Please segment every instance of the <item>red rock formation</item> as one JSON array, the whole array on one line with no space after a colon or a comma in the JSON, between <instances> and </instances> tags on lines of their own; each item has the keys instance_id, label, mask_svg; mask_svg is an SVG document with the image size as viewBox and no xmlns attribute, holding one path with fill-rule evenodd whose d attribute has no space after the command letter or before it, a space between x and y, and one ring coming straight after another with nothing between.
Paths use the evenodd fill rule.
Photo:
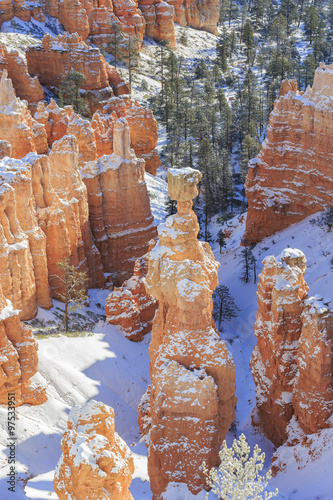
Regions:
<instances>
[{"instance_id":1,"label":"red rock formation","mask_svg":"<svg viewBox=\"0 0 333 500\"><path fill-rule=\"evenodd\" d=\"M295 82L282 82L281 98L275 102L274 109L270 116L266 139L258 156L250 162L245 188L249 206L244 239L251 243L260 241L265 237L283 229L324 208L333 202L333 179L331 174L333 153L333 65L326 66L322 63L315 73L313 88L308 87L304 94L295 91ZM292 90L285 94L290 86Z\"/></svg>"},{"instance_id":2,"label":"red rock formation","mask_svg":"<svg viewBox=\"0 0 333 500\"><path fill-rule=\"evenodd\" d=\"M204 488L205 480L200 471L201 462L206 461L210 467L217 464L220 446L234 418L235 399L235 366L225 342L221 341L212 319L212 292L218 283L217 274L218 265L208 244L197 241L199 229L196 216L192 210L192 200L198 193L196 186L201 177L200 172L192 169L168 169L169 197L178 201L178 212L158 227L159 243L148 256L147 292L159 301L159 307L154 319L151 344L149 349L151 382L150 396L145 396L139 409L140 416L139 420L147 432L147 413L151 417L148 457L148 468L153 499L157 500L170 482L186 483L193 494Z\"/></svg>"},{"instance_id":3,"label":"red rock formation","mask_svg":"<svg viewBox=\"0 0 333 500\"><path fill-rule=\"evenodd\" d=\"M255 334L257 338L257 345L254 349L250 364L253 377L256 385L257 407L261 425L270 439L277 445L281 444L287 439L286 428L293 414L292 396L294 380L297 372L297 359L298 341L301 334L301 315L308 289L304 279L304 274L306 267L306 260L304 254L299 250L285 249L278 258L271 256L264 259L264 267L260 277L257 294L258 298L258 310L255 325Z\"/></svg>"},{"instance_id":4,"label":"red rock formation","mask_svg":"<svg viewBox=\"0 0 333 500\"><path fill-rule=\"evenodd\" d=\"M156 149L158 137L158 129L156 120L151 110L140 106L137 101L133 101L127 96L122 96L119 98L114 97L108 100L104 107L103 112L111 115L114 111L118 117L125 117L130 128L131 142L131 146L134 150L136 155L140 158L144 159L146 163L146 170L153 175L156 175L156 169L160 166L161 162L159 155Z\"/></svg>"},{"instance_id":5,"label":"red rock formation","mask_svg":"<svg viewBox=\"0 0 333 500\"><path fill-rule=\"evenodd\" d=\"M175 11L175 22L183 26L188 26L210 32L216 35L218 35L217 24L219 20L219 2L216 0L168 0L168 4L173 6Z\"/></svg>"},{"instance_id":6,"label":"red rock formation","mask_svg":"<svg viewBox=\"0 0 333 500\"><path fill-rule=\"evenodd\" d=\"M93 242L89 224L89 215L86 188L80 176L78 165L78 148L76 140L73 136L67 136L53 143L52 150L48 157L35 154L38 150L35 129L43 132L44 148L47 152L47 132L43 120L52 125L48 128L50 138L54 136L55 127L44 106L38 106L41 123L35 122L27 108L27 104L16 97L11 84L4 71L0 84L0 112L4 119L0 122L6 126L2 132L7 141L3 141L5 151L12 149L12 156L29 153L21 160L3 158L0 165L0 178L2 182L0 211L1 251L0 266L4 296L12 302L15 309L21 309L21 319L31 319L36 313L36 305L47 308L51 307L48 276L53 296L58 297L56 275L60 274L57 263L69 258L72 263L88 271L91 287L104 285L104 276L99 253ZM67 119L69 113L62 109Z\"/></svg>"},{"instance_id":7,"label":"red rock formation","mask_svg":"<svg viewBox=\"0 0 333 500\"><path fill-rule=\"evenodd\" d=\"M89 221L89 211L87 191L79 170L79 152L76 137L68 135L53 144L49 157L50 171L50 183L61 201L62 205L67 205L69 208L62 208L66 213L68 236L66 245L63 237L63 244L59 245L59 240L54 239L60 236L57 230L48 224L48 230L50 234L48 241L48 259L49 279L53 294L56 298L58 286L62 292L63 287L55 276L61 274L54 266L68 257L72 264L84 271L87 271L89 279L89 287L98 287L103 286L105 280L100 255L93 241Z\"/></svg>"},{"instance_id":8,"label":"red rock formation","mask_svg":"<svg viewBox=\"0 0 333 500\"><path fill-rule=\"evenodd\" d=\"M22 99L26 100L30 103L36 103L39 101L44 99L44 92L37 77L33 78L29 75L26 62L19 54L18 51L8 51L5 44L0 44L0 77L3 70L5 69L8 71L8 75L11 80L17 96Z\"/></svg>"},{"instance_id":9,"label":"red rock formation","mask_svg":"<svg viewBox=\"0 0 333 500\"><path fill-rule=\"evenodd\" d=\"M48 276L46 262L46 243L44 234L39 227L33 197L30 165L25 161L6 158L0 161L0 222L1 246L0 269L3 295L12 302L14 309L20 310L21 319L31 319L37 312L36 305L46 308L51 307L48 282Z\"/></svg>"},{"instance_id":10,"label":"red rock formation","mask_svg":"<svg viewBox=\"0 0 333 500\"><path fill-rule=\"evenodd\" d=\"M3 295L1 284L0 285L0 350L1 354L0 359L0 403L8 406L9 395L14 395L14 405L19 406L25 403L35 405L44 403L46 400L46 393L45 389L39 386L31 387L31 377L37 373L38 365L38 354L37 356L38 345L32 333L32 328L20 322L18 310L14 310L11 303Z\"/></svg>"},{"instance_id":11,"label":"red rock formation","mask_svg":"<svg viewBox=\"0 0 333 500\"><path fill-rule=\"evenodd\" d=\"M129 280L125 281L121 287L115 288L106 299L106 321L111 324L116 325L124 334L129 339L137 342L142 340L143 336L147 333L151 331L153 319L158 305L156 300L146 292L144 281L148 270L148 262L146 254L135 262L133 275ZM147 250L150 251L155 244L154 239Z\"/></svg>"},{"instance_id":12,"label":"red rock formation","mask_svg":"<svg viewBox=\"0 0 333 500\"><path fill-rule=\"evenodd\" d=\"M69 72L75 70L82 74L86 77L86 82L81 86L85 90L98 90L109 86L109 83L105 60L98 49L87 46L76 33L73 34L65 33L54 37L48 34L44 35L41 45L29 46L26 52L27 62L30 75L37 76L42 85L58 87L66 77Z\"/></svg>"},{"instance_id":13,"label":"red rock formation","mask_svg":"<svg viewBox=\"0 0 333 500\"><path fill-rule=\"evenodd\" d=\"M105 404L92 400L81 407L74 407L69 414L68 427L63 436L61 444L62 454L55 471L54 488L60 500L67 500L71 498L78 500L107 500L111 498L115 500L134 500L128 489L134 472L134 465L132 455L126 444L115 431L115 425L114 410Z\"/></svg>"},{"instance_id":14,"label":"red rock formation","mask_svg":"<svg viewBox=\"0 0 333 500\"><path fill-rule=\"evenodd\" d=\"M113 154L109 156L104 156L96 162L86 163L82 171L83 180L87 187L90 217L90 224L96 245L100 253L105 272L111 273L114 284L118 286L131 276L133 272L135 260L147 252L149 240L156 237L156 228L151 215L148 195L144 178L144 162L136 157L130 147L129 127L125 119L121 118L115 123L113 139Z\"/></svg>"},{"instance_id":15,"label":"red rock formation","mask_svg":"<svg viewBox=\"0 0 333 500\"><path fill-rule=\"evenodd\" d=\"M294 414L303 432L310 434L328 426L327 421L333 412L333 312L327 306L328 301L324 301L318 296L307 299L308 288L303 277L306 267L304 254L299 250L293 250L288 248L277 258L271 256L266 258L258 287L259 306L255 326L255 334L258 340L250 362L252 374L256 385L257 407L260 424L275 445L282 445L287 439L287 425Z\"/></svg>"},{"instance_id":16,"label":"red rock formation","mask_svg":"<svg viewBox=\"0 0 333 500\"><path fill-rule=\"evenodd\" d=\"M302 317L302 330L297 357L298 375L294 384L293 399L293 405L298 422L301 427L306 433L310 434L330 425L326 422L333 412L333 311L327 306L327 302L317 296L306 300Z\"/></svg>"},{"instance_id":17,"label":"red rock formation","mask_svg":"<svg viewBox=\"0 0 333 500\"><path fill-rule=\"evenodd\" d=\"M171 49L175 49L175 38L174 15L174 8L166 2L161 0L139 0L139 7L144 17L146 24L146 28L145 32L146 36L158 41L163 40L167 40Z\"/></svg>"},{"instance_id":18,"label":"red rock formation","mask_svg":"<svg viewBox=\"0 0 333 500\"><path fill-rule=\"evenodd\" d=\"M46 134L43 127L38 124L32 117L27 108L27 103L16 98L14 90L10 79L7 78L7 70L3 70L0 82L0 133L1 139L10 143L12 147L11 154L14 158L21 158L31 151L41 153L47 152Z\"/></svg>"}]
</instances>

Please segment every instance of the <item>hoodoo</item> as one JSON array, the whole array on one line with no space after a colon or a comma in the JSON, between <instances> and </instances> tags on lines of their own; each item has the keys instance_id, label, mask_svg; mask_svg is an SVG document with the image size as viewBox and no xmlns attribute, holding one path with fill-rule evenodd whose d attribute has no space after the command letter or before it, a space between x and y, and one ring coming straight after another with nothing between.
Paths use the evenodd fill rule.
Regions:
<instances>
[{"instance_id":1,"label":"hoodoo","mask_svg":"<svg viewBox=\"0 0 333 500\"><path fill-rule=\"evenodd\" d=\"M55 471L54 488L60 500L107 500L111 499L118 500L134 500L128 489L131 483L134 466L131 451L115 431L114 409L98 401L91 400L81 407L73 407L68 418L67 429L63 435L61 444L62 454Z\"/></svg>"},{"instance_id":2,"label":"hoodoo","mask_svg":"<svg viewBox=\"0 0 333 500\"><path fill-rule=\"evenodd\" d=\"M151 432L148 444L148 470L154 499L158 499L170 482L186 483L191 492L196 493L204 487L205 480L199 470L203 460L210 466L217 465L220 446L234 418L235 402L235 368L232 356L228 351L226 343L220 339L212 319L212 293L218 282L217 273L218 265L208 244L197 241L199 229L196 216L192 210L192 199L198 195L197 186L202 174L190 168L168 170L169 198L178 201L177 214L170 217L158 227L159 242L148 255L147 291L160 303L154 319L151 344L149 349L150 361L151 386L142 400L139 410L142 432Z\"/></svg>"},{"instance_id":3,"label":"hoodoo","mask_svg":"<svg viewBox=\"0 0 333 500\"><path fill-rule=\"evenodd\" d=\"M257 338L257 345L254 349L250 364L256 387L257 407L259 423L277 447L287 440L287 425L294 414L300 426L308 434L330 425L326 422L333 412L333 385L332 381L333 341L333 312L328 306L328 302L317 296L307 299L308 287L304 279L306 261L303 251L287 248L277 258L270 256L264 259L264 268L261 274L257 292L259 309L256 316L255 331Z\"/></svg>"},{"instance_id":4,"label":"hoodoo","mask_svg":"<svg viewBox=\"0 0 333 500\"><path fill-rule=\"evenodd\" d=\"M313 87L308 87L304 93L297 91L297 83L293 81L283 81L281 85L280 98L275 102L267 130L267 137L258 156L250 162L245 188L249 206L244 237L244 242L255 243L330 205L333 199L333 64L326 66L322 63L315 73Z\"/></svg>"},{"instance_id":5,"label":"hoodoo","mask_svg":"<svg viewBox=\"0 0 333 500\"><path fill-rule=\"evenodd\" d=\"M112 279L117 287L132 276L136 259L147 253L149 240L156 237L156 228L151 214L149 200L146 185L144 179L144 161L136 157L134 151L130 147L130 130L125 118L119 118L114 126L113 141L113 154L103 156L96 162L87 162L82 170L83 179L87 187L90 210L90 223L96 245L99 250L105 272L111 273Z\"/></svg>"}]
</instances>

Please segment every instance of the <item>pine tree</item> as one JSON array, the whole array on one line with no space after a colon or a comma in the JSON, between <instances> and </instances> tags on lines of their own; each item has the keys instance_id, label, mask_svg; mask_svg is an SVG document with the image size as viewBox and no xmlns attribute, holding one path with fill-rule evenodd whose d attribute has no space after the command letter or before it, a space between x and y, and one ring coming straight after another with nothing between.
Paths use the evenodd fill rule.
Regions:
<instances>
[{"instance_id":1,"label":"pine tree","mask_svg":"<svg viewBox=\"0 0 333 500\"><path fill-rule=\"evenodd\" d=\"M224 229L220 229L218 232L217 236L217 240L216 240L219 245L220 250L220 254L221 254L221 250L226 246L226 241L225 243L226 236L224 231L222 230Z\"/></svg>"},{"instance_id":2,"label":"pine tree","mask_svg":"<svg viewBox=\"0 0 333 500\"><path fill-rule=\"evenodd\" d=\"M319 25L319 17L318 12L315 6L316 5L311 4L305 11L304 20L304 29L310 43L311 44L312 44L314 37Z\"/></svg>"},{"instance_id":3,"label":"pine tree","mask_svg":"<svg viewBox=\"0 0 333 500\"><path fill-rule=\"evenodd\" d=\"M114 65L117 70L117 62L119 61L121 52L122 44L122 43L124 39L124 34L121 28L121 27L120 23L114 22L111 24L112 38L107 44L107 51L113 55L114 59Z\"/></svg>"},{"instance_id":4,"label":"pine tree","mask_svg":"<svg viewBox=\"0 0 333 500\"><path fill-rule=\"evenodd\" d=\"M288 38L290 34L291 23L292 24L296 17L297 11L297 7L293 0L281 0L280 8L279 12L284 16L286 22L287 36Z\"/></svg>"},{"instance_id":5,"label":"pine tree","mask_svg":"<svg viewBox=\"0 0 333 500\"><path fill-rule=\"evenodd\" d=\"M132 35L128 35L128 38L125 44L122 59L125 60L129 73L129 85L130 93L132 86L132 72L135 67L137 67L138 62L139 50L140 40Z\"/></svg>"},{"instance_id":6,"label":"pine tree","mask_svg":"<svg viewBox=\"0 0 333 500\"><path fill-rule=\"evenodd\" d=\"M82 87L86 81L86 77L82 74L76 71L70 71L59 87L59 102L60 106L64 106L64 104L69 104L73 106L75 112L79 113L83 113L87 111L87 107L85 99L81 97L80 91Z\"/></svg>"},{"instance_id":7,"label":"pine tree","mask_svg":"<svg viewBox=\"0 0 333 500\"><path fill-rule=\"evenodd\" d=\"M256 280L256 262L252 252L252 249L248 246L247 246L241 251L242 267L242 272L240 280L241 279L244 283L248 283L250 279L250 274L252 270L254 273L254 283Z\"/></svg>"},{"instance_id":8,"label":"pine tree","mask_svg":"<svg viewBox=\"0 0 333 500\"><path fill-rule=\"evenodd\" d=\"M250 57L251 51L254 47L254 31L251 23L250 20L247 20L244 27L243 34L243 40L246 46L247 54L247 63L251 62L250 61Z\"/></svg>"},{"instance_id":9,"label":"pine tree","mask_svg":"<svg viewBox=\"0 0 333 500\"><path fill-rule=\"evenodd\" d=\"M239 309L231 295L228 287L224 285L219 285L213 293L213 316L214 320L218 323L218 328L221 332L221 325L223 321L229 321L234 318L238 316Z\"/></svg>"}]
</instances>

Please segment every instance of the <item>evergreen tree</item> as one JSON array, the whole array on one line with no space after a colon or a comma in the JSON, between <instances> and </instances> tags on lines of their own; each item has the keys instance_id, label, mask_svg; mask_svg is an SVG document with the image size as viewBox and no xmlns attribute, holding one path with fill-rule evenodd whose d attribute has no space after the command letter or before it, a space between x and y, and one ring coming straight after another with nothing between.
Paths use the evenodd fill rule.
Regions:
<instances>
[{"instance_id":1,"label":"evergreen tree","mask_svg":"<svg viewBox=\"0 0 333 500\"><path fill-rule=\"evenodd\" d=\"M254 47L254 31L251 23L250 20L247 20L244 27L243 34L243 40L246 46L247 54L247 63L251 62L250 61L250 56L251 52Z\"/></svg>"},{"instance_id":2,"label":"evergreen tree","mask_svg":"<svg viewBox=\"0 0 333 500\"><path fill-rule=\"evenodd\" d=\"M238 316L239 309L231 295L228 287L224 285L219 285L213 293L213 316L214 320L218 323L218 330L221 331L222 323L224 321L229 321L234 318Z\"/></svg>"},{"instance_id":3,"label":"evergreen tree","mask_svg":"<svg viewBox=\"0 0 333 500\"><path fill-rule=\"evenodd\" d=\"M114 58L114 65L117 70L117 62L119 61L121 52L122 44L124 37L123 31L122 31L120 23L114 22L111 25L112 34L112 38L107 44L107 50L110 54L111 53Z\"/></svg>"},{"instance_id":4,"label":"evergreen tree","mask_svg":"<svg viewBox=\"0 0 333 500\"><path fill-rule=\"evenodd\" d=\"M310 43L311 44L312 44L314 37L314 36L317 31L319 24L319 17L318 12L314 4L312 4L305 10L304 21L304 30L307 36Z\"/></svg>"},{"instance_id":5,"label":"evergreen tree","mask_svg":"<svg viewBox=\"0 0 333 500\"><path fill-rule=\"evenodd\" d=\"M288 36L289 38L291 25L295 19L297 14L297 7L293 0L281 0L280 8L279 12L283 15L286 22L287 38Z\"/></svg>"},{"instance_id":6,"label":"evergreen tree","mask_svg":"<svg viewBox=\"0 0 333 500\"><path fill-rule=\"evenodd\" d=\"M86 77L82 74L76 71L70 71L59 87L59 103L62 108L65 104L69 104L73 106L75 112L80 113L84 113L87 111L87 107L85 99L81 97L80 90L86 81Z\"/></svg>"}]
</instances>

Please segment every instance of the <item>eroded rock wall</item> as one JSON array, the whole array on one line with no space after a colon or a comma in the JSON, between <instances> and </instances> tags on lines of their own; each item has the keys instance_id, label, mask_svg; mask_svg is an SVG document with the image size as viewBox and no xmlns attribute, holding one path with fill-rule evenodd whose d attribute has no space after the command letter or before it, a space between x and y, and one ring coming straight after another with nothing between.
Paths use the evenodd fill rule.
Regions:
<instances>
[{"instance_id":1,"label":"eroded rock wall","mask_svg":"<svg viewBox=\"0 0 333 500\"><path fill-rule=\"evenodd\" d=\"M328 302L317 296L309 298L305 301L302 318L302 329L297 358L298 374L294 384L293 403L295 414L300 425L305 432L309 434L316 432L320 429L330 425L326 422L333 412L333 310L328 306Z\"/></svg>"},{"instance_id":2,"label":"eroded rock wall","mask_svg":"<svg viewBox=\"0 0 333 500\"><path fill-rule=\"evenodd\" d=\"M150 205L144 177L144 162L135 156L134 152L130 147L130 131L126 119L120 118L115 124L113 136L113 154L99 158L97 162L86 163L82 171L82 176L87 188L90 211L90 224L96 245L100 253L105 272L111 273L112 280L116 286L121 285L124 281L132 276L136 259L147 253L150 240L156 237L156 229L150 209Z\"/></svg>"},{"instance_id":3,"label":"eroded rock wall","mask_svg":"<svg viewBox=\"0 0 333 500\"><path fill-rule=\"evenodd\" d=\"M198 193L196 186L201 177L200 172L192 169L168 169L169 197L178 201L177 214L170 217L158 227L159 242L148 255L147 292L158 300L159 306L154 319L151 344L149 349L151 386L142 400L139 410L139 421L144 432L151 431L148 445L148 468L153 498L157 500L170 482L186 483L192 493L198 493L206 483L199 469L204 460L210 467L217 464L219 449L234 418L235 399L235 368L232 356L227 349L226 343L220 339L212 319L212 293L218 282L217 275L218 265L208 244L197 241L199 229L196 216L192 210L192 200Z\"/></svg>"},{"instance_id":4,"label":"eroded rock wall","mask_svg":"<svg viewBox=\"0 0 333 500\"><path fill-rule=\"evenodd\" d=\"M74 407L69 414L67 429L64 433L61 444L62 455L56 467L54 482L54 488L60 500L68 500L72 498L78 500L107 500L111 498L115 500L134 500L128 489L130 485L134 471L134 464L131 451L126 444L115 431L114 409L98 401L91 400L81 407Z\"/></svg>"},{"instance_id":5,"label":"eroded rock wall","mask_svg":"<svg viewBox=\"0 0 333 500\"><path fill-rule=\"evenodd\" d=\"M324 208L333 202L333 178L332 174L333 160L333 64L326 66L322 63L315 73L313 88L309 87L304 94L297 91L296 81L282 82L280 97L275 103L267 129L267 137L258 156L250 162L245 185L246 194L249 206L244 237L246 243L255 243Z\"/></svg>"},{"instance_id":6,"label":"eroded rock wall","mask_svg":"<svg viewBox=\"0 0 333 500\"><path fill-rule=\"evenodd\" d=\"M26 61L19 55L18 51L9 51L5 44L0 44L0 77L3 70L6 69L9 77L12 81L16 94L20 99L24 99L31 103L36 103L39 101L44 99L44 91L37 77L32 78L29 74Z\"/></svg>"},{"instance_id":7,"label":"eroded rock wall","mask_svg":"<svg viewBox=\"0 0 333 500\"><path fill-rule=\"evenodd\" d=\"M188 26L210 32L216 35L218 34L217 26L219 19L219 2L216 0L167 0L167 4L174 6L175 16L175 22L183 26Z\"/></svg>"},{"instance_id":8,"label":"eroded rock wall","mask_svg":"<svg viewBox=\"0 0 333 500\"><path fill-rule=\"evenodd\" d=\"M0 403L7 406L10 399L14 406L19 406L25 403L35 405L44 403L46 400L46 392L44 388L36 385L31 385L31 377L37 373L38 365L38 354L37 356L38 345L33 335L31 327L20 322L19 315L19 311L14 309L10 301L6 299L3 293L1 283L0 284L0 350L1 354L0 361Z\"/></svg>"},{"instance_id":9,"label":"eroded rock wall","mask_svg":"<svg viewBox=\"0 0 333 500\"><path fill-rule=\"evenodd\" d=\"M258 287L258 309L255 325L255 334L258 340L250 362L252 374L255 382L257 403L255 419L276 446L283 444L288 439L287 426L294 414L305 433L313 433L328 425L327 421L333 412L333 314L326 302L318 297L307 298L308 287L304 279L306 260L302 251L288 248L277 257L271 256L265 259Z\"/></svg>"}]
</instances>

